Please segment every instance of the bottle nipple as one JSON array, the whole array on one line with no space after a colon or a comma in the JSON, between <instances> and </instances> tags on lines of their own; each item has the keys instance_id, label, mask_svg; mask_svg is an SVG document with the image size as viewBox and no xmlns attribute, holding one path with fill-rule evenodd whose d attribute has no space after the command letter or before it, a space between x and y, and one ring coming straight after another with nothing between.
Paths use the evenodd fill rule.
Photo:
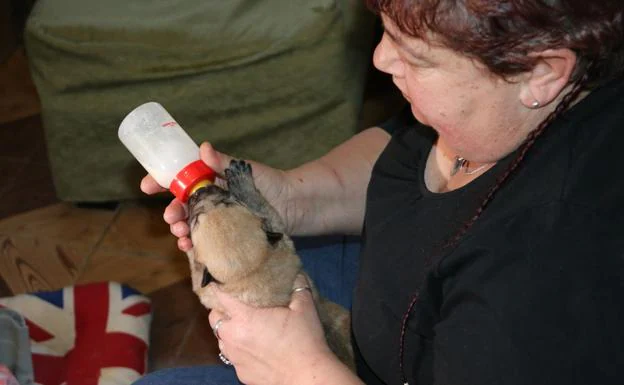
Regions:
<instances>
[{"instance_id":1,"label":"bottle nipple","mask_svg":"<svg viewBox=\"0 0 624 385\"><path fill-rule=\"evenodd\" d=\"M168 189L175 195L177 199L185 203L191 195L201 188L213 184L217 174L201 160L196 160L185 167L174 177Z\"/></svg>"}]
</instances>

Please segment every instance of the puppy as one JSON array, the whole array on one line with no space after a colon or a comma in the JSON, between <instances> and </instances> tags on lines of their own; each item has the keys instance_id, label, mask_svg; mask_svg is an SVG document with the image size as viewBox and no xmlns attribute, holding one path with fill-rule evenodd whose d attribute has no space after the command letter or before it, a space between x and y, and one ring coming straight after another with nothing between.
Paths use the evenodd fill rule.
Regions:
<instances>
[{"instance_id":1,"label":"puppy","mask_svg":"<svg viewBox=\"0 0 624 385\"><path fill-rule=\"evenodd\" d=\"M328 344L334 353L351 369L355 368L350 338L350 316L348 311L339 305L320 297L310 278L303 272L301 261L296 252L292 241L285 232L285 225L277 212L260 193L254 185L251 166L244 161L233 160L225 171L228 189L223 189L215 185L210 185L197 191L189 200L189 225L194 248L187 253L190 265L193 289L207 309L221 308L207 287L208 283L215 282L221 290L252 306L263 307L288 306L296 277L300 274L304 275L309 283L318 313L325 332Z\"/></svg>"}]
</instances>

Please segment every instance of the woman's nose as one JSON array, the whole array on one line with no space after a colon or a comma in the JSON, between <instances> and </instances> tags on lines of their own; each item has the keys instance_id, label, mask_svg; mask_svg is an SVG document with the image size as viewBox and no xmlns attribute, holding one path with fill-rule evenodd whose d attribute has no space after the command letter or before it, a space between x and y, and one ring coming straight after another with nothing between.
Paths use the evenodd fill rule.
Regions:
<instances>
[{"instance_id":1,"label":"woman's nose","mask_svg":"<svg viewBox=\"0 0 624 385\"><path fill-rule=\"evenodd\" d=\"M390 38L384 33L381 40L375 48L373 58L373 63L376 68L381 71L399 77L402 75L402 63L398 55L396 48Z\"/></svg>"}]
</instances>

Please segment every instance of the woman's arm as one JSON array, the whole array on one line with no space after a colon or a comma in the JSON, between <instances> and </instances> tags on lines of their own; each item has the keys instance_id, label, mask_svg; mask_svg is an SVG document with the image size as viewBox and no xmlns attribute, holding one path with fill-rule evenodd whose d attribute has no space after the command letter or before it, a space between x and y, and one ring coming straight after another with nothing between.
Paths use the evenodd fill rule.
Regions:
<instances>
[{"instance_id":1,"label":"woman's arm","mask_svg":"<svg viewBox=\"0 0 624 385\"><path fill-rule=\"evenodd\" d=\"M376 126L363 131L332 150L323 157L286 172L291 191L288 195L283 214L293 234L300 235L313 235L333 233L359 234L362 228L364 215L366 193L373 165L390 139L390 134Z\"/></svg>"}]
</instances>

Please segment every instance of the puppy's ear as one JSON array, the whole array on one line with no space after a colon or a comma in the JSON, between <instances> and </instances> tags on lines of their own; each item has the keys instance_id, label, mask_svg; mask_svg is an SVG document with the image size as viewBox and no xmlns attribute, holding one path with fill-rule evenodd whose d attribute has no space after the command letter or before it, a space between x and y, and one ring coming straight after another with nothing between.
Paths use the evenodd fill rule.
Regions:
<instances>
[{"instance_id":1,"label":"puppy's ear","mask_svg":"<svg viewBox=\"0 0 624 385\"><path fill-rule=\"evenodd\" d=\"M268 242L273 246L275 246L283 237L283 233L279 233L266 230L265 231Z\"/></svg>"}]
</instances>

